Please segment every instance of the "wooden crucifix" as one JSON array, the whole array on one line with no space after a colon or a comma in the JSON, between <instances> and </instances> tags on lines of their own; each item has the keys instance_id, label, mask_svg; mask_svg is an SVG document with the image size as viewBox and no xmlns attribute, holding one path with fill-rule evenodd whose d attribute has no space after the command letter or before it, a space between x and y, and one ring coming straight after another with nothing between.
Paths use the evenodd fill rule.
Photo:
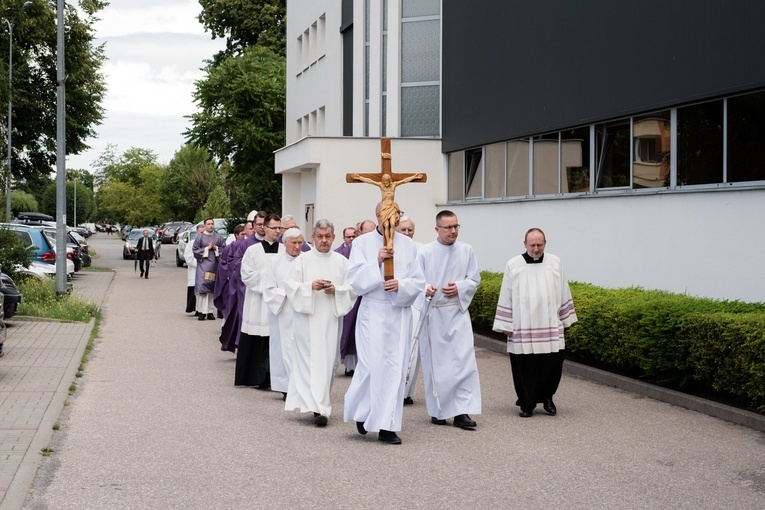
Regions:
<instances>
[{"instance_id":1,"label":"wooden crucifix","mask_svg":"<svg viewBox=\"0 0 765 510\"><path fill-rule=\"evenodd\" d=\"M395 203L395 189L398 185L410 182L427 182L427 176L423 173L391 173L391 143L390 138L381 138L381 173L346 173L346 182L351 183L361 182L375 185L380 188L382 195L380 216L379 220L383 235L386 248L391 255L394 253L393 244L394 231L399 221L399 210ZM393 264L393 257L384 260L384 279L389 280L394 277Z\"/></svg>"}]
</instances>

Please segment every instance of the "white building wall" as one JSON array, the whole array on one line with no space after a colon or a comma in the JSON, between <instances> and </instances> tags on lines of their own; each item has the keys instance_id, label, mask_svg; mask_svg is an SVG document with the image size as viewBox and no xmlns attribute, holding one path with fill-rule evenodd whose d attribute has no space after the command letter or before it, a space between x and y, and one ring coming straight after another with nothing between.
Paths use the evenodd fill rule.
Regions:
<instances>
[{"instance_id":1,"label":"white building wall","mask_svg":"<svg viewBox=\"0 0 765 510\"><path fill-rule=\"evenodd\" d=\"M288 0L287 5L287 50L286 85L287 96L286 119L286 140L288 145L307 135L342 134L342 37L339 31L341 22L341 2L329 0Z\"/></svg>"},{"instance_id":2,"label":"white building wall","mask_svg":"<svg viewBox=\"0 0 765 510\"><path fill-rule=\"evenodd\" d=\"M561 257L569 279L611 288L638 286L713 298L765 302L765 266L762 262L765 251L765 228L760 220L765 217L765 201L761 190L727 191L716 192L680 193L625 197L587 197L568 199L468 205L440 205L438 209L449 209L457 213L462 227L459 238L475 247L480 268L501 272L510 257L523 253L523 235L531 227L541 228L547 235L547 251Z\"/></svg>"}]
</instances>

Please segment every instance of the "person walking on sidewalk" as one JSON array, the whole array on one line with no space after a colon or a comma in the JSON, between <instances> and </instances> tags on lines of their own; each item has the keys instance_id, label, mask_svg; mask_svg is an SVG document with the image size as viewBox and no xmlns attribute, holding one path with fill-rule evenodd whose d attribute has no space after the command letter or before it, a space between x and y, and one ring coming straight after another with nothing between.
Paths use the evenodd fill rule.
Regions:
<instances>
[{"instance_id":1,"label":"person walking on sidewalk","mask_svg":"<svg viewBox=\"0 0 765 510\"><path fill-rule=\"evenodd\" d=\"M155 255L153 243L152 239L149 236L149 230L143 230L143 237L139 239L136 249L136 257L138 258L140 266L140 277L145 277L145 279L149 279L149 274L150 264Z\"/></svg>"}]
</instances>

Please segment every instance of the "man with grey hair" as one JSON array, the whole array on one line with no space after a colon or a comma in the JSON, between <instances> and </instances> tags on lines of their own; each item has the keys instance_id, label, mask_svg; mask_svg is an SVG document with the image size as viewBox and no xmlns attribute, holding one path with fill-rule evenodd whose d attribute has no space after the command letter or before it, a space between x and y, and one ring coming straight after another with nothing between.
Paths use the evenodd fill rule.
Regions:
<instances>
[{"instance_id":1,"label":"man with grey hair","mask_svg":"<svg viewBox=\"0 0 765 510\"><path fill-rule=\"evenodd\" d=\"M326 426L331 413L330 394L333 376L338 364L339 342L343 316L349 312L353 306L356 296L347 280L348 260L330 249L335 238L333 223L323 219L316 222L313 232L314 249L296 258L283 282L287 298L294 311L293 328L293 360L285 406L286 411L298 408L301 413L313 412L315 425L321 427Z\"/></svg>"},{"instance_id":2,"label":"man with grey hair","mask_svg":"<svg viewBox=\"0 0 765 510\"><path fill-rule=\"evenodd\" d=\"M285 251L279 254L271 260L265 273L263 299L268 308L269 324L269 355L271 386L272 391L282 392L285 401L288 389L293 357L293 326L294 316L292 307L288 304L284 285L284 281L290 268L295 260L301 253L300 249L304 240L302 233L296 228L289 228L283 235L283 244Z\"/></svg>"},{"instance_id":3,"label":"man with grey hair","mask_svg":"<svg viewBox=\"0 0 765 510\"><path fill-rule=\"evenodd\" d=\"M285 231L292 228L299 228L295 219L293 215L287 214L282 217L282 226ZM311 245L304 241L301 247L301 252L306 252L311 250ZM278 242L283 243L281 236Z\"/></svg>"}]
</instances>

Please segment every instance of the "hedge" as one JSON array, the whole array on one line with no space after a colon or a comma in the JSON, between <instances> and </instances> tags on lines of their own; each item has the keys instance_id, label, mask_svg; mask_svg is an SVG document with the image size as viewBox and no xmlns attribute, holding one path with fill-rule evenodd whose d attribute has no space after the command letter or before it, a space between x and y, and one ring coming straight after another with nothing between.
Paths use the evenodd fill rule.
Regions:
<instances>
[{"instance_id":1,"label":"hedge","mask_svg":"<svg viewBox=\"0 0 765 510\"><path fill-rule=\"evenodd\" d=\"M686 390L709 390L733 397L745 405L765 414L765 303L747 303L739 301L715 300L635 287L620 289L607 289L584 283L570 282L578 321L568 330L566 336L567 351L577 358L604 368L649 380L654 383ZM481 272L482 279L470 308L474 328L479 331L491 331L502 279L502 273Z\"/></svg>"}]
</instances>

